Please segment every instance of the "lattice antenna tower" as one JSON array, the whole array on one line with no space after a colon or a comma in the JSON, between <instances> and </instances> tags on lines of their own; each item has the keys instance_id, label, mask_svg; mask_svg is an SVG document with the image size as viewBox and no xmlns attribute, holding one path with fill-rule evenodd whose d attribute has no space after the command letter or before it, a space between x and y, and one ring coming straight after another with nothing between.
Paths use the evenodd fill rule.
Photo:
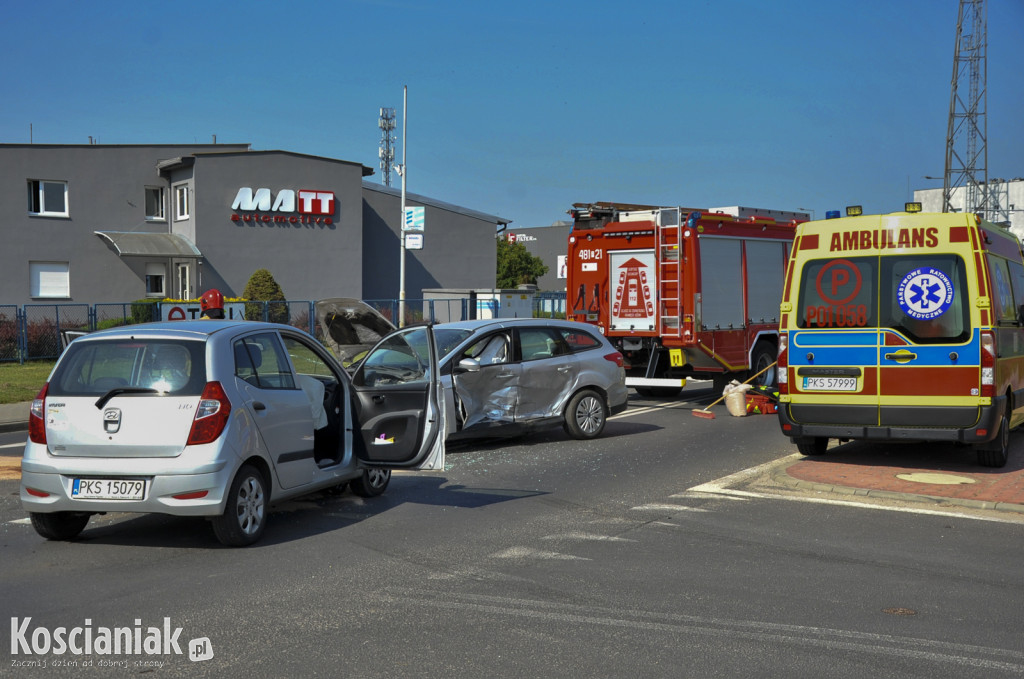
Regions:
<instances>
[{"instance_id":1,"label":"lattice antenna tower","mask_svg":"<svg viewBox=\"0 0 1024 679\"><path fill-rule=\"evenodd\" d=\"M394 133L396 125L396 116L394 108L380 108L380 113L378 125L382 132L379 151L380 165L385 186L391 187L391 173L394 165L396 137Z\"/></svg>"},{"instance_id":2,"label":"lattice antenna tower","mask_svg":"<svg viewBox=\"0 0 1024 679\"><path fill-rule=\"evenodd\" d=\"M984 0L960 0L954 56L946 146L943 204L943 212L955 212L954 196L959 190L964 192L964 212L979 213L994 222L1008 221L1008 214L1001 208L997 188L989 183L987 161L987 14Z\"/></svg>"}]
</instances>

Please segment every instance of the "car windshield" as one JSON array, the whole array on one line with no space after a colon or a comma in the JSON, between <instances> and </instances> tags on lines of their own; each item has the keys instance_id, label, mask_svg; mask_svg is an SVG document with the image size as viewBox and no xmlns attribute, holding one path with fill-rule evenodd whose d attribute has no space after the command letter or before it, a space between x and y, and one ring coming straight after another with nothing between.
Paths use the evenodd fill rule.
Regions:
<instances>
[{"instance_id":1,"label":"car windshield","mask_svg":"<svg viewBox=\"0 0 1024 679\"><path fill-rule=\"evenodd\" d=\"M64 396L102 396L112 390L121 388L153 390L177 395L200 395L206 382L204 342L140 338L111 340L78 340L69 345L50 381L48 394Z\"/></svg>"}]
</instances>

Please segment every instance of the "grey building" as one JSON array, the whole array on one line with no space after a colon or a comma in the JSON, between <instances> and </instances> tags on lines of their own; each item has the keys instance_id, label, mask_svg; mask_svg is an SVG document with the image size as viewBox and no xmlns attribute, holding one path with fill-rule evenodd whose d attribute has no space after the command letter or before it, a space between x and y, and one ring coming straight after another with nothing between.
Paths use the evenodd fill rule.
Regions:
<instances>
[{"instance_id":1,"label":"grey building","mask_svg":"<svg viewBox=\"0 0 1024 679\"><path fill-rule=\"evenodd\" d=\"M566 292L565 258L567 253L567 240L571 230L571 222L557 222L551 226L516 229L508 229L500 233L499 237L505 238L511 242L521 242L531 254L540 258L548 268L548 272L537 280L538 291L546 292Z\"/></svg>"},{"instance_id":2,"label":"grey building","mask_svg":"<svg viewBox=\"0 0 1024 679\"><path fill-rule=\"evenodd\" d=\"M995 220L1004 225L1020 240L1024 241L1024 178L1019 177L1009 180L991 179L988 186L1003 213ZM922 203L923 212L942 212L943 204L943 188L914 190L914 201ZM955 209L960 211L964 209L967 195L966 186L955 187L952 193L952 204Z\"/></svg>"},{"instance_id":3,"label":"grey building","mask_svg":"<svg viewBox=\"0 0 1024 679\"><path fill-rule=\"evenodd\" d=\"M399 290L400 193L365 180L374 171L359 163L282 151L252 151L248 144L186 145L74 145L0 144L0 229L5 247L0 250L0 304L71 302L88 303L123 302L146 297L190 299L215 286L229 297L239 297L254 270L268 268L290 300L311 300L329 297L396 298ZM509 220L408 193L407 206L425 206L423 249L406 251L406 297L420 299L423 288L493 286L495 266L493 234Z\"/></svg>"}]
</instances>

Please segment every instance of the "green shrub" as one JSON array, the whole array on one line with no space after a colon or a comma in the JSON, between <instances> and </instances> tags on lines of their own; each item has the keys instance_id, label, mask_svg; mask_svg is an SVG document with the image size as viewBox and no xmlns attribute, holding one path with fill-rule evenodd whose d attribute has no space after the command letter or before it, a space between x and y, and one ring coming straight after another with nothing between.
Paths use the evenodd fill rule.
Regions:
<instances>
[{"instance_id":1,"label":"green shrub","mask_svg":"<svg viewBox=\"0 0 1024 679\"><path fill-rule=\"evenodd\" d=\"M289 311L284 292L271 273L266 269L258 269L251 276L243 292L243 297L248 300L264 302L268 304L246 304L246 320L263 320L264 307L266 307L267 318L270 322L288 324L289 320Z\"/></svg>"},{"instance_id":2,"label":"green shrub","mask_svg":"<svg viewBox=\"0 0 1024 679\"><path fill-rule=\"evenodd\" d=\"M134 324L151 322L157 319L156 311L157 305L161 300L155 299L139 299L131 302L131 323Z\"/></svg>"}]
</instances>

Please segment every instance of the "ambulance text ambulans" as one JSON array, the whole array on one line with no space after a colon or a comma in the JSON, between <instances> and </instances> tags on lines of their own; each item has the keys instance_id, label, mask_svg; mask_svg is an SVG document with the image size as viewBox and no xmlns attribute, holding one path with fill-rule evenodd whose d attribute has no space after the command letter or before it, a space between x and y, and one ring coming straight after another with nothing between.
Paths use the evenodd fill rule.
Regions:
<instances>
[{"instance_id":1,"label":"ambulance text ambulans","mask_svg":"<svg viewBox=\"0 0 1024 679\"><path fill-rule=\"evenodd\" d=\"M973 445L980 465L1000 468L1007 463L1010 429L1024 420L1024 266L1020 243L1011 233L970 213L921 214L919 204L909 203L905 212L882 215L861 215L849 208L847 217L800 224L791 254L780 310L780 343L777 369L780 394L779 415L781 428L806 456L824 454L829 438L924 441L956 441Z\"/></svg>"}]
</instances>

